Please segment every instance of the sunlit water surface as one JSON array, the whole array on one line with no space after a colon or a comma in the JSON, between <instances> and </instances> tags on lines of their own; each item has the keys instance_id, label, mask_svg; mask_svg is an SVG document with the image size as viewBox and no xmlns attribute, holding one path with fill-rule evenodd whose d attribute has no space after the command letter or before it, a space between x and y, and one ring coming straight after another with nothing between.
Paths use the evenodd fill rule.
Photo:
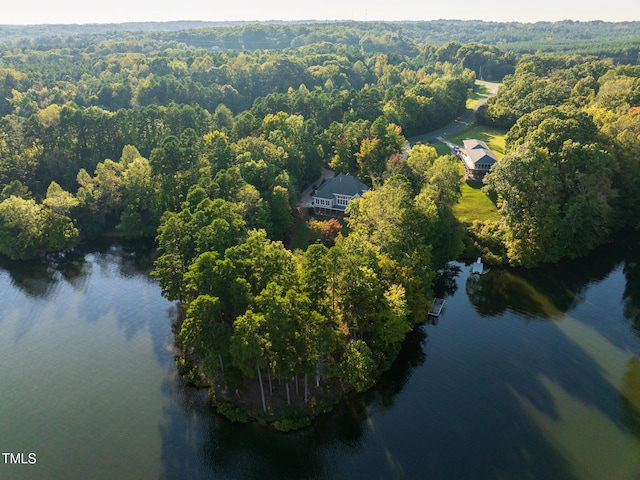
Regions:
<instances>
[{"instance_id":1,"label":"sunlit water surface","mask_svg":"<svg viewBox=\"0 0 640 480\"><path fill-rule=\"evenodd\" d=\"M532 271L494 269L481 277L470 274L467 266L454 262L438 281L437 292L447 300L438 322L426 323L410 335L400 358L376 388L364 395L350 397L332 413L319 418L310 429L284 435L255 425L233 425L213 413L204 400L205 393L186 389L174 371L171 324L177 313L174 305L161 297L159 288L149 276L148 252L118 247L27 264L5 263L0 266L0 452L15 456L0 456L0 479L92 479L405 478L480 479L515 478L640 479L640 266L638 241L611 245L586 259ZM24 464L10 464L22 452Z\"/></svg>"}]
</instances>

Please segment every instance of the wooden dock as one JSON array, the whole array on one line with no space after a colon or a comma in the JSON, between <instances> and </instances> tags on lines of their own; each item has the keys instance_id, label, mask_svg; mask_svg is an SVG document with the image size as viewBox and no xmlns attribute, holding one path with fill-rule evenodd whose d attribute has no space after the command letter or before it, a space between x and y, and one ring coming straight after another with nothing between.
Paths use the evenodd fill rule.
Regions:
<instances>
[{"instance_id":1,"label":"wooden dock","mask_svg":"<svg viewBox=\"0 0 640 480\"><path fill-rule=\"evenodd\" d=\"M445 300L441 298L434 298L434 300L431 309L428 313L428 315L432 316L437 317L439 316L441 312L445 302Z\"/></svg>"}]
</instances>

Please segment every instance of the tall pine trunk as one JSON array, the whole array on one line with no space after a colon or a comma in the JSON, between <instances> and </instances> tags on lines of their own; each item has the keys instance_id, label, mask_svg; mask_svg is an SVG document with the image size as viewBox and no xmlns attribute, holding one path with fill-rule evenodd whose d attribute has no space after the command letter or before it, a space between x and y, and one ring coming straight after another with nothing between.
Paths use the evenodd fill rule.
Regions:
<instances>
[{"instance_id":1,"label":"tall pine trunk","mask_svg":"<svg viewBox=\"0 0 640 480\"><path fill-rule=\"evenodd\" d=\"M221 354L219 352L218 356L222 374L224 375L224 364L223 359ZM222 312L220 311L219 313L221 322L223 322Z\"/></svg>"},{"instance_id":2,"label":"tall pine trunk","mask_svg":"<svg viewBox=\"0 0 640 480\"><path fill-rule=\"evenodd\" d=\"M266 403L264 391L263 384L260 367L258 365L257 369L260 387L261 393L262 404L263 408L263 412L266 413Z\"/></svg>"},{"instance_id":3,"label":"tall pine trunk","mask_svg":"<svg viewBox=\"0 0 640 480\"><path fill-rule=\"evenodd\" d=\"M305 372L305 381L304 383L305 389L304 400L306 404L308 401L308 374L309 373Z\"/></svg>"},{"instance_id":4,"label":"tall pine trunk","mask_svg":"<svg viewBox=\"0 0 640 480\"><path fill-rule=\"evenodd\" d=\"M286 382L285 387L286 385L286 392L288 405L291 405L290 399L289 382Z\"/></svg>"},{"instance_id":5,"label":"tall pine trunk","mask_svg":"<svg viewBox=\"0 0 640 480\"><path fill-rule=\"evenodd\" d=\"M223 360L221 354L218 354L219 361L221 369L222 374L224 375L224 365Z\"/></svg>"}]
</instances>

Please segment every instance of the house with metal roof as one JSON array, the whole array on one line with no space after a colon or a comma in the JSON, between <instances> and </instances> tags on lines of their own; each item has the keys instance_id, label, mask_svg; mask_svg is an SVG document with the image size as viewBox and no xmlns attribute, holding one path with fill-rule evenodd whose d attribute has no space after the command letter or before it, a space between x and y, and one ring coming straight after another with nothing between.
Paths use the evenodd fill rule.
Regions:
<instances>
[{"instance_id":1,"label":"house with metal roof","mask_svg":"<svg viewBox=\"0 0 640 480\"><path fill-rule=\"evenodd\" d=\"M333 179L327 181L316 190L312 196L312 205L316 214L338 217L344 216L344 212L349 203L352 199L361 197L363 193L369 190L368 186L349 174L341 173Z\"/></svg>"},{"instance_id":2,"label":"house with metal roof","mask_svg":"<svg viewBox=\"0 0 640 480\"><path fill-rule=\"evenodd\" d=\"M461 156L465 170L465 174L466 178L474 180L481 180L489 172L491 168L498 160L497 156L488 147L483 141L474 139L463 140L464 149L462 149Z\"/></svg>"}]
</instances>

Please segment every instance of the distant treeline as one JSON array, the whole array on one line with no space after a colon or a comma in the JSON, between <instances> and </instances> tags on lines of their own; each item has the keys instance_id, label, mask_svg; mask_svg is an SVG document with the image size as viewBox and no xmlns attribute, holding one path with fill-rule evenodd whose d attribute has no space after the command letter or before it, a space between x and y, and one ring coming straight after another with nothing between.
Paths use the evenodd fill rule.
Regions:
<instances>
[{"instance_id":1,"label":"distant treeline","mask_svg":"<svg viewBox=\"0 0 640 480\"><path fill-rule=\"evenodd\" d=\"M572 21L527 23L448 20L437 21L369 22L344 21L340 22L204 22L188 21L159 23L155 22L91 25L46 25L24 26L0 25L0 41L34 48L55 45L88 45L110 40L118 41L151 39L164 41L173 46L177 42L190 47L227 50L284 49L324 42L338 43L371 51L416 55L419 51L418 45L426 44L440 46L449 42L480 43L498 47L502 50L523 53L548 52L593 55L603 58L611 58L620 63L637 63L640 50L640 22L576 22Z\"/></svg>"}]
</instances>

